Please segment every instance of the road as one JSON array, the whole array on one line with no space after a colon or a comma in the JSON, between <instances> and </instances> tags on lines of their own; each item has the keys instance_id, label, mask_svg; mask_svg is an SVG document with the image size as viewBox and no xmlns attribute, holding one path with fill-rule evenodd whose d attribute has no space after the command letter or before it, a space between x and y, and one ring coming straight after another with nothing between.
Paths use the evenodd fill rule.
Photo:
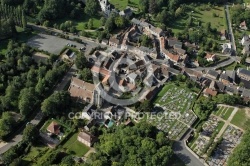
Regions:
<instances>
[{"instance_id":1,"label":"road","mask_svg":"<svg viewBox=\"0 0 250 166\"><path fill-rule=\"evenodd\" d=\"M190 128L189 131L185 134L184 138L179 141L176 141L173 146L174 153L186 164L184 165L193 166L202 166L206 165L203 160L200 160L197 155L188 148L185 141L186 141L190 134L191 134L192 130Z\"/></svg>"},{"instance_id":2,"label":"road","mask_svg":"<svg viewBox=\"0 0 250 166\"><path fill-rule=\"evenodd\" d=\"M216 66L206 67L198 67L194 69L200 71L207 70L215 70L221 68L225 66L227 66L235 62L235 58L231 57L229 59L220 63L215 65Z\"/></svg>"},{"instance_id":3,"label":"road","mask_svg":"<svg viewBox=\"0 0 250 166\"><path fill-rule=\"evenodd\" d=\"M227 4L225 7L226 7L226 17L228 25L228 29L230 36L230 41L232 46L233 52L234 53L236 53L236 47L235 40L232 27L230 15L229 9Z\"/></svg>"}]
</instances>

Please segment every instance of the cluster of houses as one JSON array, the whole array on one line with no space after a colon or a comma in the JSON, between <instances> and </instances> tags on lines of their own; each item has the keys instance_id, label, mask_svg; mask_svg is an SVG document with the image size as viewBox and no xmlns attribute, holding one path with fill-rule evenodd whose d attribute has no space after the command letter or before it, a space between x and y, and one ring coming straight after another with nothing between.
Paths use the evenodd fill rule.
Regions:
<instances>
[{"instance_id":1,"label":"cluster of houses","mask_svg":"<svg viewBox=\"0 0 250 166\"><path fill-rule=\"evenodd\" d=\"M250 100L250 92L249 88L250 82L250 71L242 68L238 68L237 71L221 71L209 70L206 74L206 79L202 79L202 84L206 86L206 87L203 92L205 96L215 96L219 93L226 93L231 95L234 94L238 94L242 96L246 102ZM238 81L239 83L240 81L241 86L237 86Z\"/></svg>"}]
</instances>

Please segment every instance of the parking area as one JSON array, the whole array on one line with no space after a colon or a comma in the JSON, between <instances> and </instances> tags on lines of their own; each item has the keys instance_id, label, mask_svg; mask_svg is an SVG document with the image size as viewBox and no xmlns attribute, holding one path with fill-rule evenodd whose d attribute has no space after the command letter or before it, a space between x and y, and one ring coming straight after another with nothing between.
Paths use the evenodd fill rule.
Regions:
<instances>
[{"instance_id":1,"label":"parking area","mask_svg":"<svg viewBox=\"0 0 250 166\"><path fill-rule=\"evenodd\" d=\"M77 49L83 48L81 47L86 47L86 48L85 52L88 53L93 48L98 46L100 44L98 43L91 42L89 41L84 41L83 39L83 44L82 44L72 41L64 39L58 37L40 33L40 34L37 35L28 40L27 45L37 48L41 50L47 51L50 53L59 55L61 51L67 44L75 45Z\"/></svg>"}]
</instances>

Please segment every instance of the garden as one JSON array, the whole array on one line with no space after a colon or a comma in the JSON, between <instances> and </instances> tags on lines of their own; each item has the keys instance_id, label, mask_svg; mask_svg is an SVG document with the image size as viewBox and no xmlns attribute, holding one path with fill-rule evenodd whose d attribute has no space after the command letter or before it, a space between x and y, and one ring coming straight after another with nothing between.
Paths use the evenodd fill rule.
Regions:
<instances>
[{"instance_id":1,"label":"garden","mask_svg":"<svg viewBox=\"0 0 250 166\"><path fill-rule=\"evenodd\" d=\"M214 111L214 114L224 119L225 120L227 120L230 116L234 109L233 107L219 106L218 105L218 110Z\"/></svg>"}]
</instances>

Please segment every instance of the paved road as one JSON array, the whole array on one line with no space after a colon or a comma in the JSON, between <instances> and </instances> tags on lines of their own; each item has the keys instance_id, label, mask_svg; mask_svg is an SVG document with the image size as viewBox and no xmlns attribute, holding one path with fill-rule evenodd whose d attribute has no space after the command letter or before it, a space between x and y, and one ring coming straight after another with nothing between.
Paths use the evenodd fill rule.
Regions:
<instances>
[{"instance_id":1,"label":"paved road","mask_svg":"<svg viewBox=\"0 0 250 166\"><path fill-rule=\"evenodd\" d=\"M209 69L215 70L229 65L235 62L235 59L233 57L229 57L231 58L218 64L214 66L208 67L198 67L193 70L197 70L200 71L205 70L211 70Z\"/></svg>"},{"instance_id":2,"label":"paved road","mask_svg":"<svg viewBox=\"0 0 250 166\"><path fill-rule=\"evenodd\" d=\"M185 142L188 137L192 131L192 130L188 129L190 130L185 134L184 138L179 141L176 141L174 144L173 148L174 152L186 165L191 166L203 166L205 165L199 158L198 160L198 156L192 152L192 151L187 148L189 147L187 147Z\"/></svg>"},{"instance_id":3,"label":"paved road","mask_svg":"<svg viewBox=\"0 0 250 166\"><path fill-rule=\"evenodd\" d=\"M236 46L233 32L232 27L230 15L229 9L227 4L225 7L226 9L226 17L228 25L228 29L230 34L230 40L232 47L233 50L236 54Z\"/></svg>"}]
</instances>

